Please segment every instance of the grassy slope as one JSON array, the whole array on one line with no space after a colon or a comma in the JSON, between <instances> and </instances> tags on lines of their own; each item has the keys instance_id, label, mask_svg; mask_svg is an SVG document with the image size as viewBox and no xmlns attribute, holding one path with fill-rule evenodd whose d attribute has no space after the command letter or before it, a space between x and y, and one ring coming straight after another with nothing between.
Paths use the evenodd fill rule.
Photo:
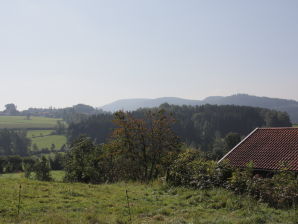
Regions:
<instances>
[{"instance_id":1,"label":"grassy slope","mask_svg":"<svg viewBox=\"0 0 298 224\"><path fill-rule=\"evenodd\" d=\"M0 179L0 223L89 223L129 223L129 216L125 194L125 190L128 189L130 200L133 223L239 223L295 223L295 214L294 210L286 211L269 208L265 205L249 199L245 197L236 196L229 192L224 190L218 190L202 191L179 188L167 188L157 183L150 185L146 185L138 183L124 184L126 183L95 185L82 184L78 183L73 184L54 182L40 182L21 178L22 174L15 175L3 175ZM21 208L19 217L16 216L18 196L18 187L21 182L22 188ZM54 174L61 179L61 172Z\"/></svg>"},{"instance_id":2,"label":"grassy slope","mask_svg":"<svg viewBox=\"0 0 298 224\"><path fill-rule=\"evenodd\" d=\"M59 149L63 146L62 145L66 144L66 137L63 135L55 135L45 136L52 133L52 130L30 130L32 131L28 131L27 135L32 141L32 147L33 149L33 144L35 144L37 145L39 149L45 148L49 148L50 149L52 144L55 144L56 147L54 148Z\"/></svg>"},{"instance_id":3,"label":"grassy slope","mask_svg":"<svg viewBox=\"0 0 298 224\"><path fill-rule=\"evenodd\" d=\"M50 129L54 128L58 119L42 117L31 117L30 120L27 120L25 116L0 116L0 129L5 128L23 129L26 128L34 129L34 128L38 129L39 128Z\"/></svg>"}]
</instances>

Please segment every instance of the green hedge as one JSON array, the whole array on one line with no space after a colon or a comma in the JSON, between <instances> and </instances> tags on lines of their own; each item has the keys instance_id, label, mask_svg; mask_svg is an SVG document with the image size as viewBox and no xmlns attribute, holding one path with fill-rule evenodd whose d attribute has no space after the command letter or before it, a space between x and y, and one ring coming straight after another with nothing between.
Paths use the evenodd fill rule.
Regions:
<instances>
[{"instance_id":1,"label":"green hedge","mask_svg":"<svg viewBox=\"0 0 298 224\"><path fill-rule=\"evenodd\" d=\"M247 168L243 170L233 168L227 163L221 163L219 164L214 161L204 159L198 152L192 151L187 151L179 155L179 156L172 164L169 168L167 179L168 184L175 186L182 186L200 189L207 189L221 187L231 190L237 194L248 194L256 199L267 203L271 206L281 208L285 208L296 207L298 204L298 180L296 174L286 170L282 170L278 172L270 178L264 178L258 174L254 174L251 163Z\"/></svg>"}]
</instances>

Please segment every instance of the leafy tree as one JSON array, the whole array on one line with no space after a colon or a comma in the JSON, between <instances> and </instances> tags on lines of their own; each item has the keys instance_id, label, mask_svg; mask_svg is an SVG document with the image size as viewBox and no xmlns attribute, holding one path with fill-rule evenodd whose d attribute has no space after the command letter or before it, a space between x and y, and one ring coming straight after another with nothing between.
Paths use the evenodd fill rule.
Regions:
<instances>
[{"instance_id":1,"label":"leafy tree","mask_svg":"<svg viewBox=\"0 0 298 224\"><path fill-rule=\"evenodd\" d=\"M31 143L31 139L27 138L26 131L16 131L5 129L1 130L0 131L0 155L15 155L26 156L30 147Z\"/></svg>"},{"instance_id":2,"label":"leafy tree","mask_svg":"<svg viewBox=\"0 0 298 224\"><path fill-rule=\"evenodd\" d=\"M286 112L270 111L266 113L265 112L265 116L266 126L271 127L291 127L292 125L290 121L290 119L287 113Z\"/></svg>"},{"instance_id":3,"label":"leafy tree","mask_svg":"<svg viewBox=\"0 0 298 224\"><path fill-rule=\"evenodd\" d=\"M12 116L17 115L18 115L19 111L18 113L17 108L15 104L6 104L5 106L6 110L5 108L4 113L5 113Z\"/></svg>"},{"instance_id":4,"label":"leafy tree","mask_svg":"<svg viewBox=\"0 0 298 224\"><path fill-rule=\"evenodd\" d=\"M51 168L50 170L49 162L45 156L44 156L39 160L38 160L34 166L33 171L34 173L35 171L36 178L37 180L44 181L48 181L52 180L50 173Z\"/></svg>"},{"instance_id":5,"label":"leafy tree","mask_svg":"<svg viewBox=\"0 0 298 224\"><path fill-rule=\"evenodd\" d=\"M180 146L180 142L178 137L174 133L171 128L174 121L172 117L163 110L157 110L155 111L149 111L146 115L145 119L139 119L135 118L129 113L122 112L122 111L115 113L115 119L114 121L118 127L113 131L112 139L106 146L110 148L110 152L114 159L116 168L122 179L127 179L148 181L153 179L158 176L166 173L167 167L171 160L178 153Z\"/></svg>"},{"instance_id":6,"label":"leafy tree","mask_svg":"<svg viewBox=\"0 0 298 224\"><path fill-rule=\"evenodd\" d=\"M101 170L99 157L101 154L101 150L99 146L94 145L90 138L82 136L74 142L72 144L69 151L66 153L65 160L65 181L75 182L96 183L100 183L102 178L100 170Z\"/></svg>"},{"instance_id":7,"label":"leafy tree","mask_svg":"<svg viewBox=\"0 0 298 224\"><path fill-rule=\"evenodd\" d=\"M58 119L55 129L55 134L61 135L65 134L66 130L66 126L64 122L59 120Z\"/></svg>"},{"instance_id":8,"label":"leafy tree","mask_svg":"<svg viewBox=\"0 0 298 224\"><path fill-rule=\"evenodd\" d=\"M218 137L214 140L212 152L213 156L212 155L213 159L217 160L222 157L225 153L227 148L227 145L224 139L219 137Z\"/></svg>"},{"instance_id":9,"label":"leafy tree","mask_svg":"<svg viewBox=\"0 0 298 224\"><path fill-rule=\"evenodd\" d=\"M236 133L230 132L232 133L228 133L225 138L225 142L227 146L228 151L229 150L235 147L241 140L241 136L237 133Z\"/></svg>"},{"instance_id":10,"label":"leafy tree","mask_svg":"<svg viewBox=\"0 0 298 224\"><path fill-rule=\"evenodd\" d=\"M24 173L25 177L28 178L30 177L32 172L33 172L34 168L34 164L36 163L35 159L34 159L31 157L25 157L21 160L23 160L22 166Z\"/></svg>"},{"instance_id":11,"label":"leafy tree","mask_svg":"<svg viewBox=\"0 0 298 224\"><path fill-rule=\"evenodd\" d=\"M64 161L65 157L63 153L56 153L53 158L50 159L50 164L52 169L55 170L62 170L64 166Z\"/></svg>"}]
</instances>

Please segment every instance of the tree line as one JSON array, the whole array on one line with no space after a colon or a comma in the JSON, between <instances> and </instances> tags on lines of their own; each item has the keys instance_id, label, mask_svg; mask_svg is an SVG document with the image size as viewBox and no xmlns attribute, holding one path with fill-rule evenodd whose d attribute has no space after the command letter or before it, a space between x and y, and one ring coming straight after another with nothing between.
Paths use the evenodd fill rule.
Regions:
<instances>
[{"instance_id":1,"label":"tree line","mask_svg":"<svg viewBox=\"0 0 298 224\"><path fill-rule=\"evenodd\" d=\"M0 131L0 156L3 155L15 155L26 156L29 154L29 150L31 145L31 141L27 136L27 132L23 130L16 131L14 130L3 129L1 130Z\"/></svg>"},{"instance_id":2,"label":"tree line","mask_svg":"<svg viewBox=\"0 0 298 224\"><path fill-rule=\"evenodd\" d=\"M85 136L81 137L74 142L67 153L65 161L66 180L83 182L100 183L108 181L113 182L123 180L130 180L149 181L158 177L166 172L167 168L180 149L180 140L173 131L171 127L174 121L170 114L163 110L157 110L153 111L148 111L143 119L136 118L131 113L119 112L115 113L114 119L114 123L117 127L114 130L110 138L106 144L96 144L92 139Z\"/></svg>"},{"instance_id":3,"label":"tree line","mask_svg":"<svg viewBox=\"0 0 298 224\"><path fill-rule=\"evenodd\" d=\"M233 106L229 105L225 106L208 105L198 106L178 106L163 104L159 108L147 109L142 109L130 112L129 117L140 120L146 120L143 122L148 123L148 114L154 114L154 111L163 110L172 117L173 121L169 124L174 133L180 138L183 144L197 148L205 152L210 154L210 158L217 159L237 143L247 134L257 127L270 126L270 127L291 126L289 116L285 113L272 110L258 108L239 106ZM109 142L113 132L121 123L114 122L115 116L119 116L119 113L111 114L105 113L89 116L85 116L71 123L66 128L62 122L57 124L56 133L62 134L66 133L69 145L82 135L86 135L96 144L105 144ZM36 152L30 150L31 146L31 141L26 135L26 131L20 130L12 130L2 129L0 132L0 156L15 155L26 156L36 154L52 152L49 150L36 150ZM68 147L65 147L59 151L66 151ZM88 112L88 107L84 109ZM236 143L231 145L231 141ZM9 106L10 109L14 106Z\"/></svg>"},{"instance_id":4,"label":"tree line","mask_svg":"<svg viewBox=\"0 0 298 224\"><path fill-rule=\"evenodd\" d=\"M214 144L227 136L230 132L237 133L241 136L245 136L257 127L271 127L292 126L289 117L287 113L266 109L242 106L225 105L223 106L212 105L194 106L177 106L164 104L159 107L159 109L163 109L172 115L176 122L172 124L173 131L180 137L183 142L194 147L199 148L202 150L211 152L214 148ZM97 114L99 115L90 116L83 119L79 122L69 124L67 135L69 144L83 134L89 137L98 144L107 142L113 131L117 125L113 121L114 114ZM153 109L141 109L131 112L131 115L137 118L141 119L145 118L146 114L152 110L156 110L157 108Z\"/></svg>"},{"instance_id":5,"label":"tree line","mask_svg":"<svg viewBox=\"0 0 298 224\"><path fill-rule=\"evenodd\" d=\"M92 115L104 113L104 111L100 109L94 108L88 105L82 104L78 104L71 107L63 108L52 108L54 107L46 108L30 108L26 110L20 111L18 110L16 105L12 103L5 105L5 109L4 111L0 111L0 115L13 116L26 116L28 120L31 116L38 116L54 118L61 118L65 121L69 123L72 122L76 122L82 118L85 117Z\"/></svg>"}]
</instances>

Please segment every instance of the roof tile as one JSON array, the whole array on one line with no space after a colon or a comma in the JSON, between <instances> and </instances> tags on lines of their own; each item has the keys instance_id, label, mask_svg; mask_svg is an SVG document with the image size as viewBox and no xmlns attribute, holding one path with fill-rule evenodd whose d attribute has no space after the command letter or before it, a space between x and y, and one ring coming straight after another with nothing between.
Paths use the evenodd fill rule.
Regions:
<instances>
[{"instance_id":1,"label":"roof tile","mask_svg":"<svg viewBox=\"0 0 298 224\"><path fill-rule=\"evenodd\" d=\"M227 154L222 158L219 162L225 159L229 160L230 164L236 167L246 167L249 162L253 162L254 168L259 169L279 170L285 165L289 170L298 171L298 128L258 128Z\"/></svg>"}]
</instances>

